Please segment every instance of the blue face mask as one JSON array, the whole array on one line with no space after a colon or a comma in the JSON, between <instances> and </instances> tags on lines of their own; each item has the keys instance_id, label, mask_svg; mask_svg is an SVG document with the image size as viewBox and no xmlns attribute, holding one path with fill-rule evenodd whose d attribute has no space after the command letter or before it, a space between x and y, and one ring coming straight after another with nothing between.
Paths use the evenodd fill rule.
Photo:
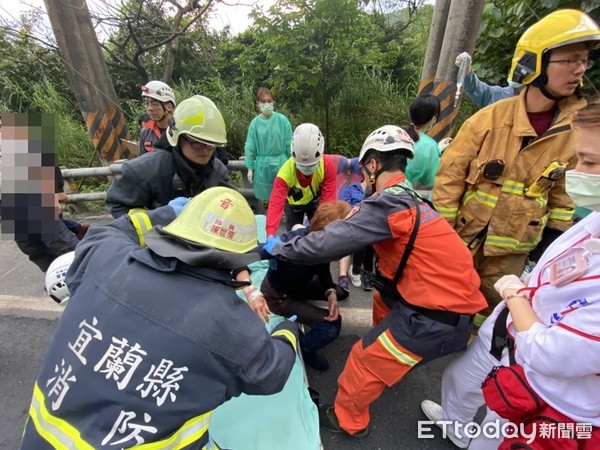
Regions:
<instances>
[{"instance_id":1,"label":"blue face mask","mask_svg":"<svg viewBox=\"0 0 600 450\"><path fill-rule=\"evenodd\" d=\"M306 176L310 176L311 175L317 170L319 166L319 162L309 166L304 166L298 165L296 166L298 170Z\"/></svg>"}]
</instances>

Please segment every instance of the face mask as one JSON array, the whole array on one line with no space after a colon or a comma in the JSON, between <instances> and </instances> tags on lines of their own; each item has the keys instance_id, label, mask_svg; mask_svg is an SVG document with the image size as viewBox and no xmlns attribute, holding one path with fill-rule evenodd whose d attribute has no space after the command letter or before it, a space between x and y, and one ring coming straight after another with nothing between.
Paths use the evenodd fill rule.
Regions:
<instances>
[{"instance_id":1,"label":"face mask","mask_svg":"<svg viewBox=\"0 0 600 450\"><path fill-rule=\"evenodd\" d=\"M577 206L587 208L596 211L600 211L600 174L590 174L579 172L574 170L566 171L566 192L572 199Z\"/></svg>"},{"instance_id":2,"label":"face mask","mask_svg":"<svg viewBox=\"0 0 600 450\"><path fill-rule=\"evenodd\" d=\"M437 122L437 118L433 117L435 118L432 118L426 127L426 128L422 130L424 134L428 132L434 127Z\"/></svg>"},{"instance_id":3,"label":"face mask","mask_svg":"<svg viewBox=\"0 0 600 450\"><path fill-rule=\"evenodd\" d=\"M305 166L297 165L298 170L306 176L310 176L311 175L318 169L319 165L319 163L317 163L310 166Z\"/></svg>"},{"instance_id":4,"label":"face mask","mask_svg":"<svg viewBox=\"0 0 600 450\"><path fill-rule=\"evenodd\" d=\"M260 111L266 116L268 116L272 115L274 108L274 104L272 103L261 103L260 106Z\"/></svg>"},{"instance_id":5,"label":"face mask","mask_svg":"<svg viewBox=\"0 0 600 450\"><path fill-rule=\"evenodd\" d=\"M514 90L518 90L522 88L523 86L523 84L517 83L513 81L511 80L513 79L508 78L507 81L508 85L514 89Z\"/></svg>"}]
</instances>

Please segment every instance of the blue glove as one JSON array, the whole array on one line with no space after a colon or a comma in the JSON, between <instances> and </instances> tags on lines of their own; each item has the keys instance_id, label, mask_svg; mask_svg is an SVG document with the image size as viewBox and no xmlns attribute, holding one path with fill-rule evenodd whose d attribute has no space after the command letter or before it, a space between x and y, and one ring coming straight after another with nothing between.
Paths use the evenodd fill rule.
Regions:
<instances>
[{"instance_id":1,"label":"blue glove","mask_svg":"<svg viewBox=\"0 0 600 450\"><path fill-rule=\"evenodd\" d=\"M278 236L274 236L276 237L268 237L264 246L263 249L264 250L271 255L273 255L272 251L276 245L277 244L281 242L281 238Z\"/></svg>"},{"instance_id":2,"label":"blue glove","mask_svg":"<svg viewBox=\"0 0 600 450\"><path fill-rule=\"evenodd\" d=\"M186 197L177 197L169 202L168 205L172 207L175 213L176 217L180 215L187 205L189 203L190 199Z\"/></svg>"}]
</instances>

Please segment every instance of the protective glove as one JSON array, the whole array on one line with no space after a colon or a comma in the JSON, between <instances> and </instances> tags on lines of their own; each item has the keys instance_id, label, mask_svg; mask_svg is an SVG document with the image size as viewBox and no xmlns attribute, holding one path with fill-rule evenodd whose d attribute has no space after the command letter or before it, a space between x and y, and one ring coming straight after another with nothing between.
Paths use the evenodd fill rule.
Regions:
<instances>
[{"instance_id":1,"label":"protective glove","mask_svg":"<svg viewBox=\"0 0 600 450\"><path fill-rule=\"evenodd\" d=\"M455 61L455 65L459 67L463 64L464 61L467 61L467 67L464 75L468 75L472 70L471 63L472 60L470 54L466 52L462 52L464 53L459 54L456 59Z\"/></svg>"},{"instance_id":2,"label":"protective glove","mask_svg":"<svg viewBox=\"0 0 600 450\"><path fill-rule=\"evenodd\" d=\"M264 246L263 245L263 250L270 254L271 255L273 255L273 250L276 245L281 242L281 238L278 236L274 236L276 237L268 237Z\"/></svg>"},{"instance_id":3,"label":"protective glove","mask_svg":"<svg viewBox=\"0 0 600 450\"><path fill-rule=\"evenodd\" d=\"M168 205L172 207L175 213L176 217L179 216L184 209L187 205L189 203L190 199L186 197L177 197L169 202Z\"/></svg>"},{"instance_id":4,"label":"protective glove","mask_svg":"<svg viewBox=\"0 0 600 450\"><path fill-rule=\"evenodd\" d=\"M503 293L508 289L517 290L521 289L525 286L518 276L514 275L505 275L498 280L494 285L495 290L502 296L504 297Z\"/></svg>"},{"instance_id":5,"label":"protective glove","mask_svg":"<svg viewBox=\"0 0 600 450\"><path fill-rule=\"evenodd\" d=\"M446 139L442 139L438 144L439 151L440 155L442 154L452 141L452 138L444 138Z\"/></svg>"},{"instance_id":6,"label":"protective glove","mask_svg":"<svg viewBox=\"0 0 600 450\"><path fill-rule=\"evenodd\" d=\"M253 170L248 170L247 177L248 180L252 185L253 181Z\"/></svg>"}]
</instances>

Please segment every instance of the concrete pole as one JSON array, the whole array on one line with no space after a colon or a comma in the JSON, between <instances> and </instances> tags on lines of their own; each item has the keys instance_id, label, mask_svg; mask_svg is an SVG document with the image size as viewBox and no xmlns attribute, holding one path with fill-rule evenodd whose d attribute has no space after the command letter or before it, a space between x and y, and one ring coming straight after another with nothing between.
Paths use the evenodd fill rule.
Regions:
<instances>
[{"instance_id":1,"label":"concrete pole","mask_svg":"<svg viewBox=\"0 0 600 450\"><path fill-rule=\"evenodd\" d=\"M117 96L110 78L105 61L92 24L88 8L85 0L44 0L48 14L67 74L97 152L103 165L109 165L112 161L134 156L120 140L130 138L123 112L119 106Z\"/></svg>"}]
</instances>

